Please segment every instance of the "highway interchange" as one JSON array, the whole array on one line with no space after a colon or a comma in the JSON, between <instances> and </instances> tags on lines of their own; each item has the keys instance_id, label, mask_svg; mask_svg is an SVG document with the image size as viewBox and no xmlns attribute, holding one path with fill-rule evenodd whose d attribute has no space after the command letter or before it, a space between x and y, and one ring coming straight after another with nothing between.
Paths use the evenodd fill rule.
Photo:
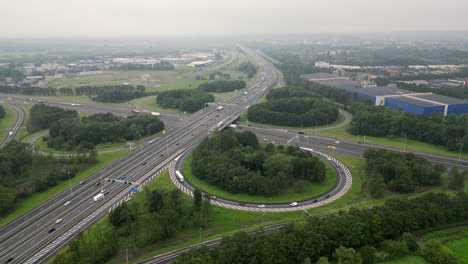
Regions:
<instances>
[{"instance_id":1,"label":"highway interchange","mask_svg":"<svg viewBox=\"0 0 468 264\"><path fill-rule=\"evenodd\" d=\"M129 188L133 187L139 189L162 170L169 168L173 171L187 153L213 132L221 129L233 121L255 101L251 98L260 98L271 88L282 82L281 75L271 64L251 51L244 48L259 65L260 69L257 80L247 89L248 95L240 93L222 102L224 109L218 112L215 105L204 109L181 121L178 115L162 115L161 119L169 123L167 132L149 140L146 145L92 175L82 184L78 184L66 190L10 223L0 228L0 261L13 260L9 263L41 263L49 258L80 232L98 220L117 204L129 198L132 193ZM335 139L277 129L240 125L239 130L252 130L261 141L281 144L298 145L323 152L330 152L329 145L336 145L335 153L360 158L365 148L388 148L371 144L344 140L337 143ZM129 109L91 105L82 105L87 113L110 112L122 115L129 115ZM458 158L412 151L434 162L441 162L449 166L461 166ZM64 102L48 100L47 104L73 109L81 107ZM102 191L106 194L104 200L96 202L91 198ZM29 98L16 96L12 102L22 103L26 100L32 102ZM289 204L275 205L275 208L286 208ZM126 180L114 182L105 179L121 180L124 175ZM63 219L62 223L54 224L58 218ZM330 198L335 197L334 192Z\"/></svg>"},{"instance_id":2,"label":"highway interchange","mask_svg":"<svg viewBox=\"0 0 468 264\"><path fill-rule=\"evenodd\" d=\"M185 149L189 149L197 144L211 133L235 120L246 107L253 103L251 97L260 97L266 93L269 88L277 85L278 73L274 67L252 52L248 51L251 55L260 65L260 72L259 77L249 90L250 97L240 93L223 102L224 111L217 111L215 106L209 107L170 127L165 134L155 137L152 142L124 157L89 177L84 184L73 185L73 193L68 189L0 229L0 260L4 262L13 257L12 263L39 263L43 262L85 228L107 213L110 208L130 194L130 187L138 187L165 167L172 161L183 153ZM104 189L108 193L103 201L94 202L92 197ZM105 179L121 179L122 175L133 184L105 181ZM54 224L58 218L64 219L60 224ZM69 205L64 205L67 201L71 201ZM83 228L74 229L75 225ZM102 182L99 186L95 186L98 182Z\"/></svg>"}]
</instances>

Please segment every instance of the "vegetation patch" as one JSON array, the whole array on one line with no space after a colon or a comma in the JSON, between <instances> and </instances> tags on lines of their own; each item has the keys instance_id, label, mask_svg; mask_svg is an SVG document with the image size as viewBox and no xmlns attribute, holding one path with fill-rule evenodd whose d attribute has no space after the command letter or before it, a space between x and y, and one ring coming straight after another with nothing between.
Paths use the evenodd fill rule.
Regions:
<instances>
[{"instance_id":1,"label":"vegetation patch","mask_svg":"<svg viewBox=\"0 0 468 264\"><path fill-rule=\"evenodd\" d=\"M284 88L274 89L268 93L266 102L256 104L249 108L248 113L248 119L255 122L268 124L285 126L306 127L328 124L337 120L339 113L337 106L331 103L318 94L303 87L282 87Z\"/></svg>"},{"instance_id":2,"label":"vegetation patch","mask_svg":"<svg viewBox=\"0 0 468 264\"><path fill-rule=\"evenodd\" d=\"M301 151L299 148L290 146L286 148L269 144L264 147L260 146L255 135L249 131L238 133L228 130L204 140L195 150L193 154L192 169L194 176L231 193L239 193L263 195L276 195L291 187L303 184L320 183L324 182L326 174L325 166L322 161L308 152ZM298 185L297 181L302 181Z\"/></svg>"},{"instance_id":3,"label":"vegetation patch","mask_svg":"<svg viewBox=\"0 0 468 264\"><path fill-rule=\"evenodd\" d=\"M214 102L214 96L207 92L199 90L193 89L187 89L185 90L175 90L160 92L156 99L157 104L164 108L174 108L191 113L195 112L205 107L205 104L209 102Z\"/></svg>"}]
</instances>

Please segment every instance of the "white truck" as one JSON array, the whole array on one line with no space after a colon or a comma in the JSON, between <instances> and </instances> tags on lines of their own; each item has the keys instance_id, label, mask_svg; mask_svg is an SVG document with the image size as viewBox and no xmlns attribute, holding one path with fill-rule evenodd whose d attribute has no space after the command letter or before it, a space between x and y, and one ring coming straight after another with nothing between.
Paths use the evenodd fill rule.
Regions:
<instances>
[{"instance_id":1,"label":"white truck","mask_svg":"<svg viewBox=\"0 0 468 264\"><path fill-rule=\"evenodd\" d=\"M158 112L151 112L150 115L155 116L160 116L160 113Z\"/></svg>"},{"instance_id":2,"label":"white truck","mask_svg":"<svg viewBox=\"0 0 468 264\"><path fill-rule=\"evenodd\" d=\"M104 193L100 193L96 195L93 197L93 200L96 202L104 198Z\"/></svg>"},{"instance_id":3,"label":"white truck","mask_svg":"<svg viewBox=\"0 0 468 264\"><path fill-rule=\"evenodd\" d=\"M235 128L233 129L237 128L237 125L235 124L229 124L228 127L231 128Z\"/></svg>"},{"instance_id":4,"label":"white truck","mask_svg":"<svg viewBox=\"0 0 468 264\"><path fill-rule=\"evenodd\" d=\"M216 108L219 112L220 111L223 110L223 106L221 105Z\"/></svg>"},{"instance_id":5,"label":"white truck","mask_svg":"<svg viewBox=\"0 0 468 264\"><path fill-rule=\"evenodd\" d=\"M175 172L178 179L182 184L184 181L184 176L179 172L181 171L177 171Z\"/></svg>"}]
</instances>

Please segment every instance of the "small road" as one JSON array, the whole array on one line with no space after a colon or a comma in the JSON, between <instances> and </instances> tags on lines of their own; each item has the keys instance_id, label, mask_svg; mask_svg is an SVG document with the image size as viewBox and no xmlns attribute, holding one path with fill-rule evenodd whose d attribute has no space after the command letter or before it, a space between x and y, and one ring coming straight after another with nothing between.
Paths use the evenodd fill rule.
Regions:
<instances>
[{"instance_id":1,"label":"small road","mask_svg":"<svg viewBox=\"0 0 468 264\"><path fill-rule=\"evenodd\" d=\"M15 123L13 127L9 129L9 131L6 136L0 143L0 148L2 148L17 136L23 124L25 117L25 111L21 108L14 104L6 103L4 104L8 106L8 107L12 107L16 112L17 114Z\"/></svg>"}]
</instances>

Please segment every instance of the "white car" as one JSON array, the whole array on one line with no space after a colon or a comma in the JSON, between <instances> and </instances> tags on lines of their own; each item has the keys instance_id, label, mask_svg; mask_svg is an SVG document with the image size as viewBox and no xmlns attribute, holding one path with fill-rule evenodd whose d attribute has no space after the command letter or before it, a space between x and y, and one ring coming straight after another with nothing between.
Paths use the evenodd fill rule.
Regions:
<instances>
[{"instance_id":1,"label":"white car","mask_svg":"<svg viewBox=\"0 0 468 264\"><path fill-rule=\"evenodd\" d=\"M70 201L67 201L64 205L64 206L68 206L70 203Z\"/></svg>"},{"instance_id":2,"label":"white car","mask_svg":"<svg viewBox=\"0 0 468 264\"><path fill-rule=\"evenodd\" d=\"M299 204L297 202L293 202L289 205L292 207L295 207Z\"/></svg>"},{"instance_id":3,"label":"white car","mask_svg":"<svg viewBox=\"0 0 468 264\"><path fill-rule=\"evenodd\" d=\"M265 208L265 205L263 204L258 205L259 208Z\"/></svg>"},{"instance_id":4,"label":"white car","mask_svg":"<svg viewBox=\"0 0 468 264\"><path fill-rule=\"evenodd\" d=\"M62 223L62 220L64 219L60 218L56 220L55 223L55 224L59 224L61 221Z\"/></svg>"}]
</instances>

